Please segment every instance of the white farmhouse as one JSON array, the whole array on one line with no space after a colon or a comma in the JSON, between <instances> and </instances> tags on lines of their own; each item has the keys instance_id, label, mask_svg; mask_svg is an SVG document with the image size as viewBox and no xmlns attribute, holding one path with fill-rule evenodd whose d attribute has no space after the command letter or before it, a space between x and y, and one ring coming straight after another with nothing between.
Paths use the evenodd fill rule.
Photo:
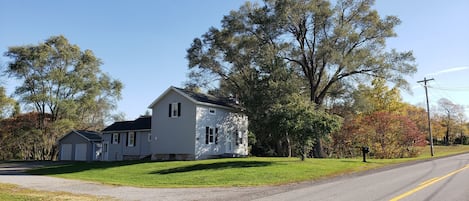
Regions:
<instances>
[{"instance_id":1,"label":"white farmhouse","mask_svg":"<svg viewBox=\"0 0 469 201\"><path fill-rule=\"evenodd\" d=\"M198 93L175 87L170 87L152 103L149 107L152 111L151 130L151 135L154 139L151 142L151 155L152 160L194 160L211 158L248 156L248 117L242 113L234 101L227 99L221 99L210 95Z\"/></svg>"}]
</instances>

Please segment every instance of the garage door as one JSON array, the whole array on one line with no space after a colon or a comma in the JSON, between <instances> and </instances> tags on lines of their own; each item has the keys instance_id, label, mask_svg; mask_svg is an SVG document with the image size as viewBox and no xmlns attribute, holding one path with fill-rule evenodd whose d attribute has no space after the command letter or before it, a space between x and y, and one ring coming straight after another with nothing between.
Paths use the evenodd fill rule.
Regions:
<instances>
[{"instance_id":1,"label":"garage door","mask_svg":"<svg viewBox=\"0 0 469 201\"><path fill-rule=\"evenodd\" d=\"M72 144L63 144L61 145L60 160L71 160L72 158Z\"/></svg>"},{"instance_id":2,"label":"garage door","mask_svg":"<svg viewBox=\"0 0 469 201\"><path fill-rule=\"evenodd\" d=\"M87 144L76 144L75 147L75 160L78 161L85 161L86 159Z\"/></svg>"}]
</instances>

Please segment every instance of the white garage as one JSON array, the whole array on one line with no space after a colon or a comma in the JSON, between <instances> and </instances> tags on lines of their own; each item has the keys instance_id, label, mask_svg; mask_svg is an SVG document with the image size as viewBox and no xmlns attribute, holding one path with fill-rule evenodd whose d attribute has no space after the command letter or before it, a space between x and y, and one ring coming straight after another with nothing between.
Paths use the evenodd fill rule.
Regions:
<instances>
[{"instance_id":1,"label":"white garage","mask_svg":"<svg viewBox=\"0 0 469 201\"><path fill-rule=\"evenodd\" d=\"M98 148L101 147L102 139L101 134L96 132L86 131L77 131L73 130L58 140L59 146L59 160L68 161L88 161L101 160L101 151L103 151Z\"/></svg>"}]
</instances>

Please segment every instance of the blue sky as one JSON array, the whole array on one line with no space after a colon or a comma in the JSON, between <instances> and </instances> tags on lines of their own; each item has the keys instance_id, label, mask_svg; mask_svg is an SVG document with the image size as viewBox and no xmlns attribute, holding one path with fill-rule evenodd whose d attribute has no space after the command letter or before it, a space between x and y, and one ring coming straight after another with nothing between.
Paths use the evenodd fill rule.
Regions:
<instances>
[{"instance_id":1,"label":"blue sky","mask_svg":"<svg viewBox=\"0 0 469 201\"><path fill-rule=\"evenodd\" d=\"M90 0L74 1L0 0L0 51L3 55L9 46L36 44L54 35L64 35L73 44L77 44L83 49L90 49L103 61L102 70L124 83L123 97L118 104L118 112L124 112L127 119L133 119L145 113L149 104L170 86L181 86L187 78L188 69L185 54L193 39L202 35L212 26L219 27L221 18L232 10L238 9L245 1L241 0L150 0L142 1L105 0L95 1ZM408 79L413 88L413 95L402 93L404 100L413 104L421 103L425 100L423 87L416 82L426 77L436 79L429 83L430 102L435 105L439 98L445 97L458 104L469 105L469 14L469 1L465 0L439 1L435 0L377 0L375 7L381 15L397 15L403 22L396 30L398 37L388 40L388 48L394 48L400 51L413 50L418 66L418 73ZM10 95L18 83L13 80L2 80L2 84L7 87L7 91ZM2 56L0 62L4 64L8 59Z\"/></svg>"}]
</instances>

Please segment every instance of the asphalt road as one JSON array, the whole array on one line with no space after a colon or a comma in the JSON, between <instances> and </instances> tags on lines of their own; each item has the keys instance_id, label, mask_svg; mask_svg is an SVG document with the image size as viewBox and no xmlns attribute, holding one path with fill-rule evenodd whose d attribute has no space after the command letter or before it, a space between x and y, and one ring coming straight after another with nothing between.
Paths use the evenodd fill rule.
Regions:
<instances>
[{"instance_id":1,"label":"asphalt road","mask_svg":"<svg viewBox=\"0 0 469 201\"><path fill-rule=\"evenodd\" d=\"M407 200L418 201L422 200L463 201L469 201L469 154L461 155L411 164L399 165L401 167L395 167L371 171L323 180L278 186L256 187L212 188L143 188L103 185L98 183L41 176L27 175L21 171L29 168L42 165L37 163L0 163L0 183L12 183L27 188L49 191L61 191L79 194L88 194L102 197L106 200L113 198L120 200L230 200L291 200L298 201L302 200L365 201L388 201Z\"/></svg>"},{"instance_id":2,"label":"asphalt road","mask_svg":"<svg viewBox=\"0 0 469 201\"><path fill-rule=\"evenodd\" d=\"M341 201L375 201L388 200L395 201L399 200L406 201L426 201L430 200L441 201L469 201L469 154L465 154L456 156L429 161L373 173L341 179L316 185L309 186L261 198L256 200L293 200L298 201L302 200Z\"/></svg>"}]
</instances>

